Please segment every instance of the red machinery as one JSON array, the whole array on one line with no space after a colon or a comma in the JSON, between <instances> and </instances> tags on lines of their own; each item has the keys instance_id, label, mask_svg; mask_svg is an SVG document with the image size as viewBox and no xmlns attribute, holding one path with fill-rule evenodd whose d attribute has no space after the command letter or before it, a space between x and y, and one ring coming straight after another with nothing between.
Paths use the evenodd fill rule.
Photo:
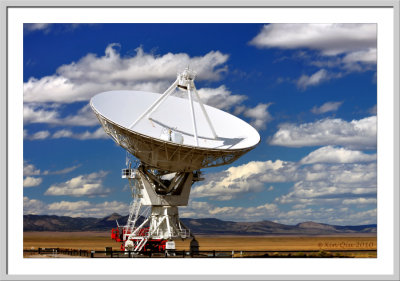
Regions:
<instances>
[{"instance_id":1,"label":"red machinery","mask_svg":"<svg viewBox=\"0 0 400 281\"><path fill-rule=\"evenodd\" d=\"M121 251L125 251L125 247L126 237L128 237L131 233L130 229L128 229L124 227L120 227L116 228L111 229L111 239L115 240L117 242L122 242L121 247L120 246ZM161 251L159 252L165 251L166 247L166 244L168 240L164 239L149 239L145 244L142 250L140 251ZM138 233L137 236L146 237L148 233L149 227L141 229ZM133 243L135 244L139 243L139 239L132 239Z\"/></svg>"}]
</instances>

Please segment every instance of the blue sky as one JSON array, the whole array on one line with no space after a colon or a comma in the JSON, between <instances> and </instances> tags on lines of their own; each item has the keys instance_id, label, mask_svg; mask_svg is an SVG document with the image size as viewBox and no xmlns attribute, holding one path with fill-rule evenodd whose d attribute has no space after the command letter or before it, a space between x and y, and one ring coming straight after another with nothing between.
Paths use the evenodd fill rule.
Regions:
<instances>
[{"instance_id":1,"label":"blue sky","mask_svg":"<svg viewBox=\"0 0 400 281\"><path fill-rule=\"evenodd\" d=\"M119 177L125 164L125 151L114 143L103 131L87 103L91 97L103 91L123 89L162 92L175 80L177 72L189 65L197 71L196 86L204 102L236 115L253 125L261 134L261 142L256 148L230 165L203 170L207 179L192 186L190 206L180 208L181 217L213 217L226 220L243 221L269 220L291 224L312 220L318 222L342 225L376 223L376 105L377 101L376 68L376 25L372 24L24 24L24 213L101 217L117 212L124 215L128 212L130 194L126 181Z\"/></svg>"}]
</instances>

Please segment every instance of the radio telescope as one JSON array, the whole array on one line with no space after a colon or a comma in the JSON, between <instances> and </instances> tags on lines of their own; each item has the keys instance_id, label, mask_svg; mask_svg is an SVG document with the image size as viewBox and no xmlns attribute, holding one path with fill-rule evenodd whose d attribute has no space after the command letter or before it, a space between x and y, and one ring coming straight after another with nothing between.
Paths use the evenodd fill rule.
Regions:
<instances>
[{"instance_id":1,"label":"radio telescope","mask_svg":"<svg viewBox=\"0 0 400 281\"><path fill-rule=\"evenodd\" d=\"M121 249L138 252L146 250L174 250L175 246L174 240L195 237L179 219L178 206L187 206L191 187L196 182L202 180L200 168L214 167L231 163L255 147L261 141L258 132L246 122L226 112L202 103L194 84L196 73L192 70L186 68L163 94L138 91L111 91L98 94L91 99L90 105L106 133L119 145L127 151L127 168L122 170L122 177L128 179L133 199L130 208L127 224L112 230L112 238L122 243ZM187 99L171 95L177 88L187 95ZM135 162L132 157L137 157Z\"/></svg>"}]
</instances>

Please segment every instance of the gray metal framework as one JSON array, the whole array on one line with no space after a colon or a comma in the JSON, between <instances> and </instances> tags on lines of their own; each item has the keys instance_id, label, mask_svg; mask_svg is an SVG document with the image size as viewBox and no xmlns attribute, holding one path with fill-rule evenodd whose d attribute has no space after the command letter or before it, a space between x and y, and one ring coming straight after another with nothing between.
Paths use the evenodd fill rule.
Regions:
<instances>
[{"instance_id":1,"label":"gray metal framework","mask_svg":"<svg viewBox=\"0 0 400 281\"><path fill-rule=\"evenodd\" d=\"M195 147L169 142L147 136L121 126L115 123L103 116L91 105L93 110L106 133L112 137L115 142L148 166L163 170L174 172L188 172L201 169L201 168L214 167L229 164L238 159L239 157L253 149L258 143L254 146L242 149L218 149Z\"/></svg>"}]
</instances>

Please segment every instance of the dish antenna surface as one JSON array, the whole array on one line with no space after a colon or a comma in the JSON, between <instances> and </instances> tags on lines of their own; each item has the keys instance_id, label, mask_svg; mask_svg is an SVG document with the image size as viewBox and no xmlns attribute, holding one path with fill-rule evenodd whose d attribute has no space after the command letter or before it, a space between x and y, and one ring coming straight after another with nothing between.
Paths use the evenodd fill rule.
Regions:
<instances>
[{"instance_id":1,"label":"dish antenna surface","mask_svg":"<svg viewBox=\"0 0 400 281\"><path fill-rule=\"evenodd\" d=\"M200 168L213 167L231 163L260 143L260 136L254 128L242 120L222 110L203 104L194 84L196 73L188 68L177 74L177 80L162 94L140 91L112 91L100 93L91 99L90 105L106 133L111 136L114 141L128 152L127 168L123 170L123 177L129 180L133 198L127 225L113 230L114 239L122 242L121 248L138 252L149 249L162 250L174 248L172 239L194 237L179 219L177 206L187 206L190 190L194 182L202 180ZM187 94L188 99L171 95L177 88ZM144 206L152 206L149 214L141 213ZM134 162L129 155L135 156L139 161Z\"/></svg>"}]
</instances>

